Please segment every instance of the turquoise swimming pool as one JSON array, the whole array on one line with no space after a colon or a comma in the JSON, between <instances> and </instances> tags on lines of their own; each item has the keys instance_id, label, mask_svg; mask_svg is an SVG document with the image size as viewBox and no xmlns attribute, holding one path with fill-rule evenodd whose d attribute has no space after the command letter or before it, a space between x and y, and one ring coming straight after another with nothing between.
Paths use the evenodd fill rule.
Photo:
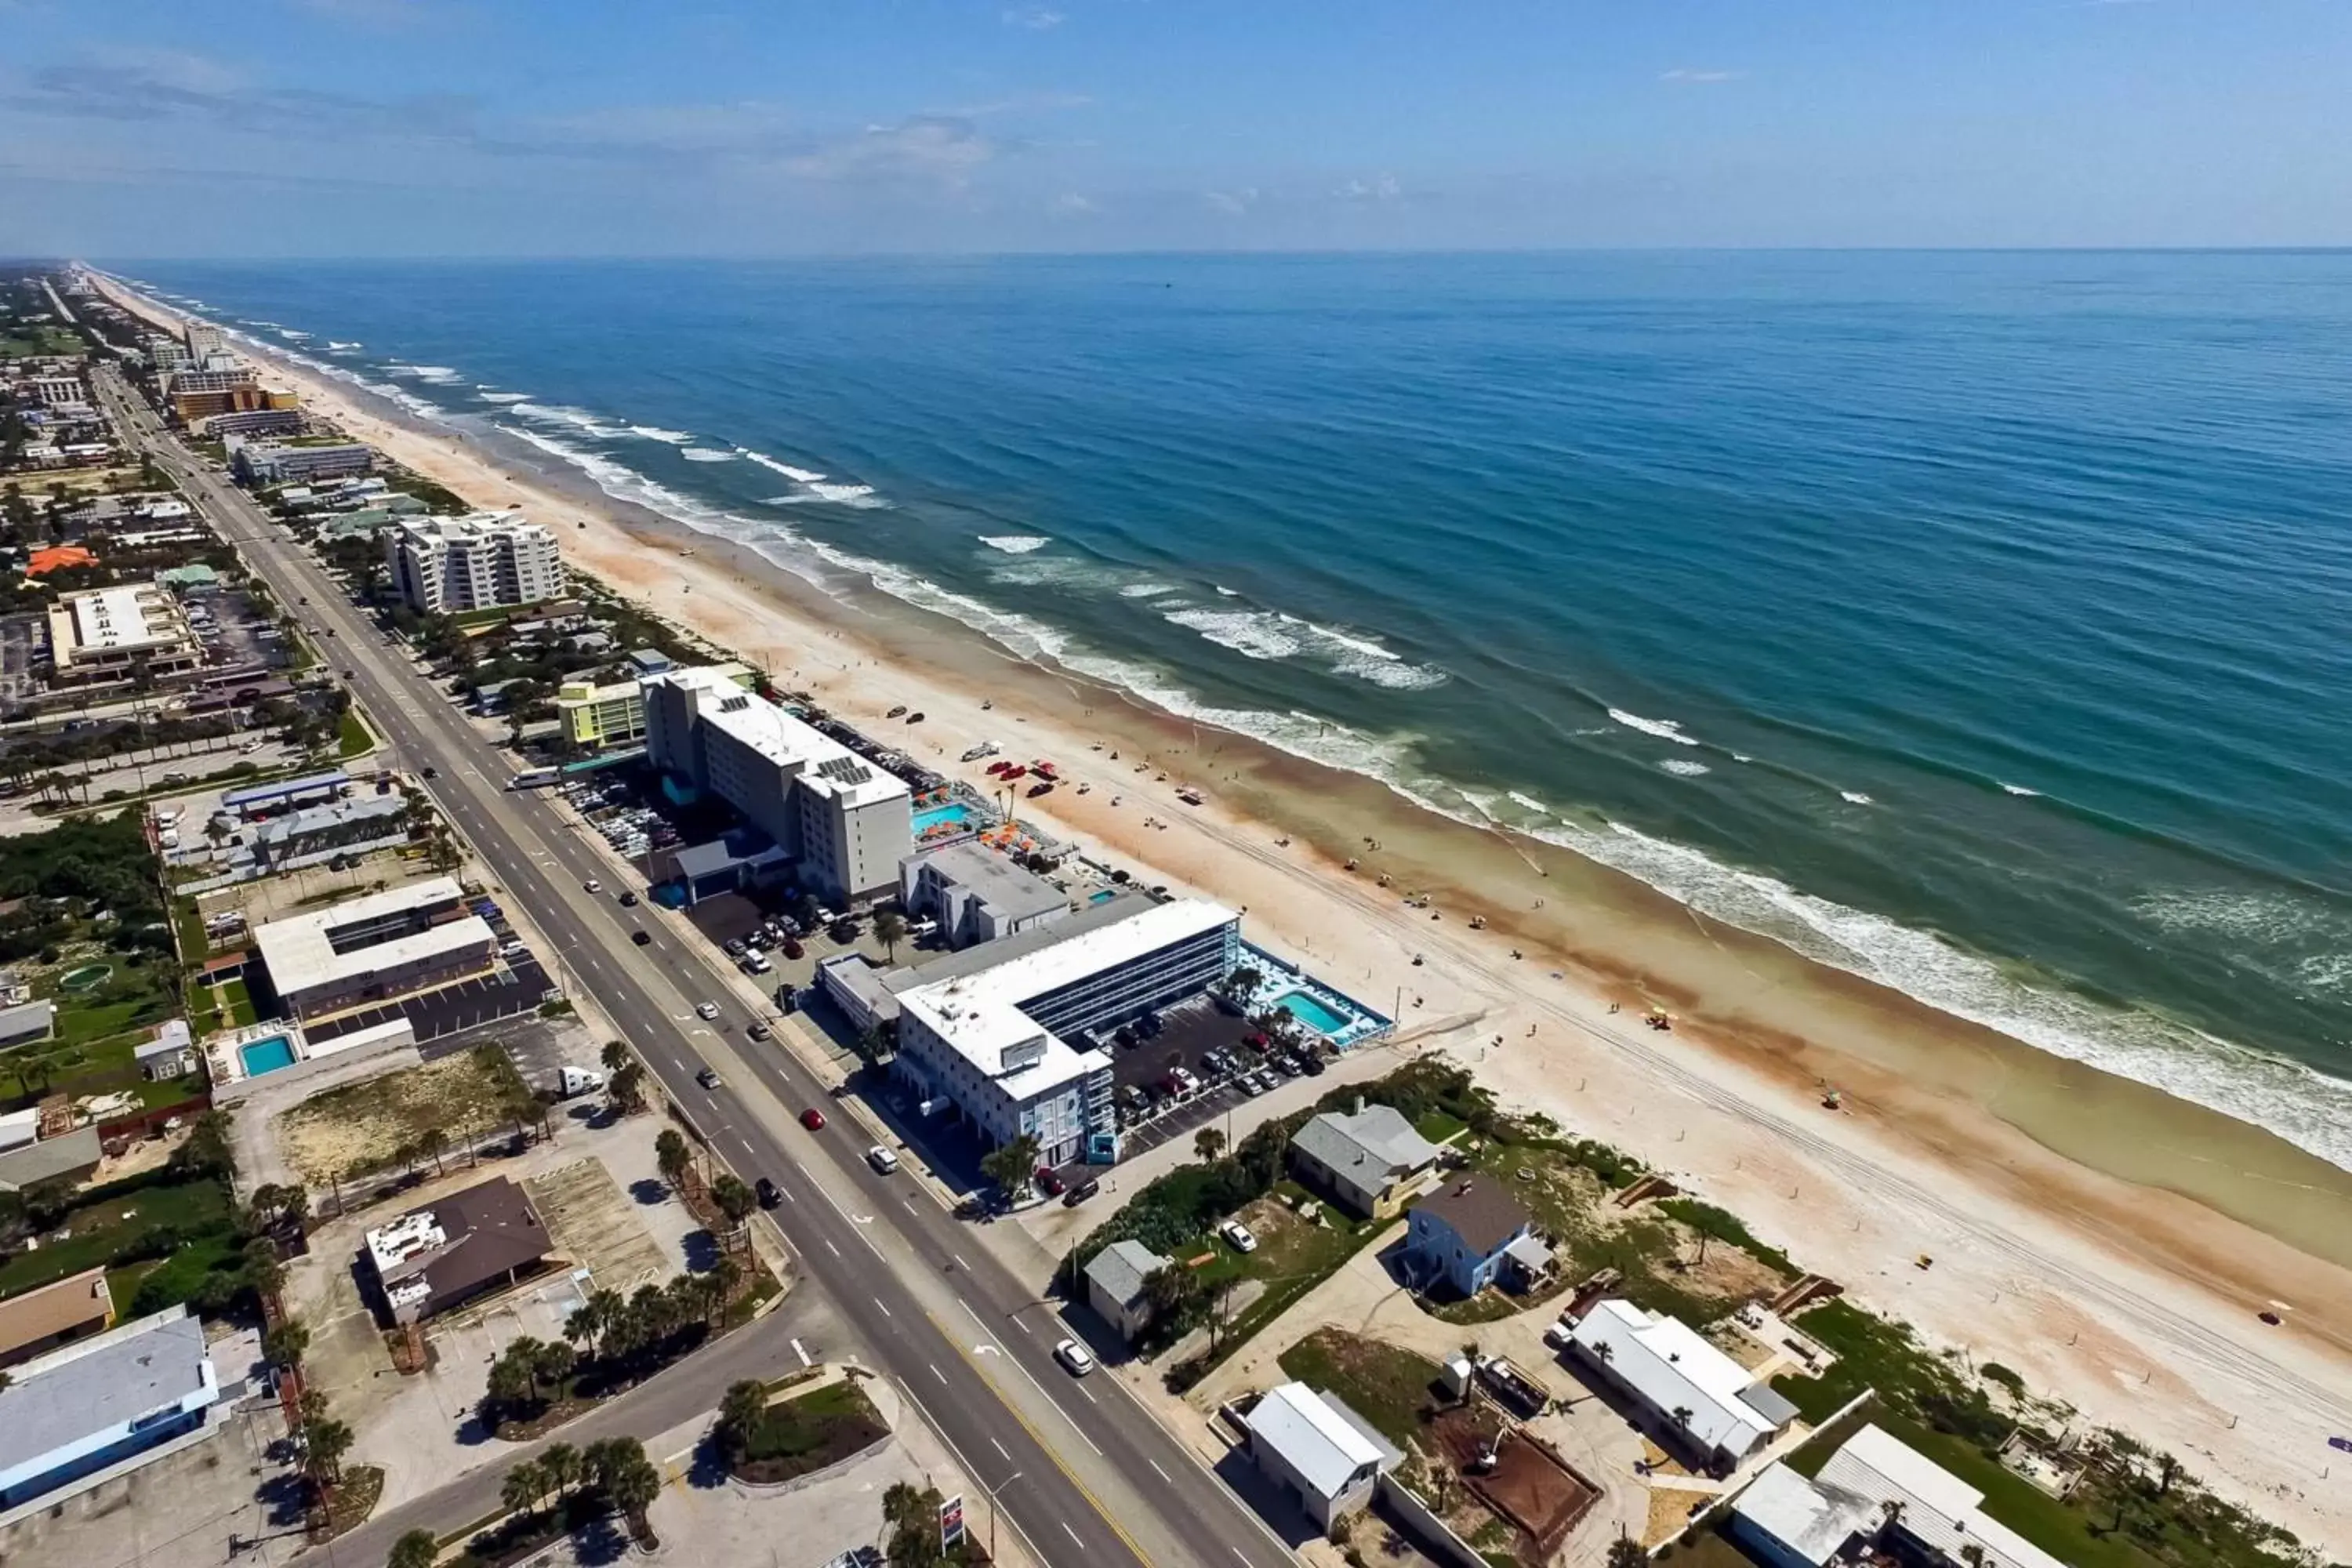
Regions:
<instances>
[{"instance_id":1,"label":"turquoise swimming pool","mask_svg":"<svg viewBox=\"0 0 2352 1568\"><path fill-rule=\"evenodd\" d=\"M294 1066L297 1059L289 1037L280 1035L247 1042L238 1047L239 1058L248 1078Z\"/></svg>"},{"instance_id":2,"label":"turquoise swimming pool","mask_svg":"<svg viewBox=\"0 0 2352 1568\"><path fill-rule=\"evenodd\" d=\"M911 817L912 831L919 837L939 826L969 827L972 825L973 809L965 803L951 802L916 812Z\"/></svg>"},{"instance_id":3,"label":"turquoise swimming pool","mask_svg":"<svg viewBox=\"0 0 2352 1568\"><path fill-rule=\"evenodd\" d=\"M1345 1031L1353 1020L1336 1012L1318 998L1303 990L1294 990L1284 994L1276 1000L1276 1005L1291 1014L1307 1026L1328 1037L1336 1037Z\"/></svg>"},{"instance_id":4,"label":"turquoise swimming pool","mask_svg":"<svg viewBox=\"0 0 2352 1568\"><path fill-rule=\"evenodd\" d=\"M1118 890L1115 889L1102 889L1089 895L1087 901L1090 905L1099 905L1118 897Z\"/></svg>"}]
</instances>

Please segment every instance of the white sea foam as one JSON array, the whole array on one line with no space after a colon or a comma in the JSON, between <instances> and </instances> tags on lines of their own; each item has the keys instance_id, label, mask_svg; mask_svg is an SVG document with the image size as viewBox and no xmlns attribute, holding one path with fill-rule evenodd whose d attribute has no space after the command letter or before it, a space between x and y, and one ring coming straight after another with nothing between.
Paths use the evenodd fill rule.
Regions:
<instances>
[{"instance_id":1,"label":"white sea foam","mask_svg":"<svg viewBox=\"0 0 2352 1568\"><path fill-rule=\"evenodd\" d=\"M1301 652L1300 642L1285 629L1283 623L1287 617L1259 611L1222 611L1197 607L1165 612L1163 619L1194 631L1207 640L1249 658L1263 660L1287 658Z\"/></svg>"},{"instance_id":2,"label":"white sea foam","mask_svg":"<svg viewBox=\"0 0 2352 1568\"><path fill-rule=\"evenodd\" d=\"M288 328L278 328L278 332L281 337L290 342L299 342L308 341L313 334L304 331Z\"/></svg>"},{"instance_id":3,"label":"white sea foam","mask_svg":"<svg viewBox=\"0 0 2352 1568\"><path fill-rule=\"evenodd\" d=\"M688 461L700 463L716 463L732 461L736 455L730 450L690 447L683 449L678 456Z\"/></svg>"},{"instance_id":4,"label":"white sea foam","mask_svg":"<svg viewBox=\"0 0 2352 1568\"><path fill-rule=\"evenodd\" d=\"M1030 535L1010 535L1006 536L981 536L979 542L993 549L1010 554L1022 555L1044 549L1052 542L1048 538Z\"/></svg>"},{"instance_id":5,"label":"white sea foam","mask_svg":"<svg viewBox=\"0 0 2352 1568\"><path fill-rule=\"evenodd\" d=\"M1550 808L1540 801L1526 794L1515 790L1507 792L1509 799L1529 811L1547 816L1550 815Z\"/></svg>"},{"instance_id":6,"label":"white sea foam","mask_svg":"<svg viewBox=\"0 0 2352 1568\"><path fill-rule=\"evenodd\" d=\"M360 341L338 341L331 340L327 345L329 352L339 353L346 353L362 349L365 345Z\"/></svg>"},{"instance_id":7,"label":"white sea foam","mask_svg":"<svg viewBox=\"0 0 2352 1568\"><path fill-rule=\"evenodd\" d=\"M640 437L682 447L688 445L693 438L690 433L642 425L633 425L628 427L631 434Z\"/></svg>"},{"instance_id":8,"label":"white sea foam","mask_svg":"<svg viewBox=\"0 0 2352 1568\"><path fill-rule=\"evenodd\" d=\"M1118 589L1119 596L1131 599L1157 597L1175 593L1179 591L1173 584L1147 581L1126 584Z\"/></svg>"},{"instance_id":9,"label":"white sea foam","mask_svg":"<svg viewBox=\"0 0 2352 1568\"><path fill-rule=\"evenodd\" d=\"M1645 718L1616 708L1611 708L1606 710L1609 718L1619 724L1655 737L1688 746L1698 746L1701 742L1683 732L1677 721Z\"/></svg>"},{"instance_id":10,"label":"white sea foam","mask_svg":"<svg viewBox=\"0 0 2352 1568\"><path fill-rule=\"evenodd\" d=\"M1864 792L1840 790L1841 798L1851 805L1868 805L1875 804L1873 797Z\"/></svg>"},{"instance_id":11,"label":"white sea foam","mask_svg":"<svg viewBox=\"0 0 2352 1568\"><path fill-rule=\"evenodd\" d=\"M752 462L800 483L813 485L827 478L824 473L795 467L750 448L738 447L739 454Z\"/></svg>"},{"instance_id":12,"label":"white sea foam","mask_svg":"<svg viewBox=\"0 0 2352 1568\"><path fill-rule=\"evenodd\" d=\"M845 505L864 509L886 508L889 503L875 494L873 487L860 484L840 484L811 482L807 487L812 499L823 502Z\"/></svg>"},{"instance_id":13,"label":"white sea foam","mask_svg":"<svg viewBox=\"0 0 2352 1568\"><path fill-rule=\"evenodd\" d=\"M2043 792L2017 784L2003 783L2000 787L2008 794L2014 796L2030 797L2039 797Z\"/></svg>"},{"instance_id":14,"label":"white sea foam","mask_svg":"<svg viewBox=\"0 0 2352 1568\"><path fill-rule=\"evenodd\" d=\"M505 392L480 390L476 393L477 400L496 405L520 405L529 402L534 395L525 392Z\"/></svg>"},{"instance_id":15,"label":"white sea foam","mask_svg":"<svg viewBox=\"0 0 2352 1568\"><path fill-rule=\"evenodd\" d=\"M515 416L549 425L567 426L600 439L618 439L630 434L630 427L604 420L591 411L570 405L544 405L526 401L512 404L509 411Z\"/></svg>"},{"instance_id":16,"label":"white sea foam","mask_svg":"<svg viewBox=\"0 0 2352 1568\"><path fill-rule=\"evenodd\" d=\"M1668 758L1658 763L1657 766L1663 771L1677 776L1697 776L1708 774L1712 771L1706 763L1688 759Z\"/></svg>"}]
</instances>

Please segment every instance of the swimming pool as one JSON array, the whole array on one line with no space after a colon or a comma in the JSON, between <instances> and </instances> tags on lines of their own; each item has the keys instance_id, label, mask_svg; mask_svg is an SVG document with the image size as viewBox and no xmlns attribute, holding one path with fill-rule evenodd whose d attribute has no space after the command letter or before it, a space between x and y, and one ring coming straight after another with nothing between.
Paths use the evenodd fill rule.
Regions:
<instances>
[{"instance_id":1,"label":"swimming pool","mask_svg":"<svg viewBox=\"0 0 2352 1568\"><path fill-rule=\"evenodd\" d=\"M289 1037L280 1035L247 1042L238 1047L239 1058L248 1078L294 1066L297 1059Z\"/></svg>"},{"instance_id":2,"label":"swimming pool","mask_svg":"<svg viewBox=\"0 0 2352 1568\"><path fill-rule=\"evenodd\" d=\"M924 809L912 815L911 824L914 834L919 837L939 826L968 827L971 825L972 808L962 802L950 802L943 805Z\"/></svg>"},{"instance_id":3,"label":"swimming pool","mask_svg":"<svg viewBox=\"0 0 2352 1568\"><path fill-rule=\"evenodd\" d=\"M1292 990L1276 1000L1276 1005L1291 1014L1307 1026L1328 1037L1337 1037L1346 1030L1352 1020L1336 1012L1318 998L1303 990Z\"/></svg>"},{"instance_id":4,"label":"swimming pool","mask_svg":"<svg viewBox=\"0 0 2352 1568\"><path fill-rule=\"evenodd\" d=\"M1118 890L1115 889L1104 889L1092 893L1087 900L1089 905L1099 905L1118 897Z\"/></svg>"}]
</instances>

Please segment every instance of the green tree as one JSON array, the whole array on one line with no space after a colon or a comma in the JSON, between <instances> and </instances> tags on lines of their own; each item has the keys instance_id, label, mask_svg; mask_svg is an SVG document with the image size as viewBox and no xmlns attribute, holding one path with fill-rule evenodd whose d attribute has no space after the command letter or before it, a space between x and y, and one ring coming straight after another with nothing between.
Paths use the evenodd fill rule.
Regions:
<instances>
[{"instance_id":1,"label":"green tree","mask_svg":"<svg viewBox=\"0 0 2352 1568\"><path fill-rule=\"evenodd\" d=\"M945 1561L940 1542L939 1511L944 1500L935 1488L915 1488L911 1483L898 1482L887 1489L883 1502L884 1519L890 1528L887 1549L887 1568L937 1568Z\"/></svg>"},{"instance_id":2,"label":"green tree","mask_svg":"<svg viewBox=\"0 0 2352 1568\"><path fill-rule=\"evenodd\" d=\"M633 1054L624 1041L616 1038L606 1041L601 1051L601 1063L609 1074L616 1074L634 1060Z\"/></svg>"},{"instance_id":3,"label":"green tree","mask_svg":"<svg viewBox=\"0 0 2352 1568\"><path fill-rule=\"evenodd\" d=\"M341 1463L356 1438L352 1427L336 1418L323 1417L305 1422L301 1430L307 1474L324 1490L340 1482Z\"/></svg>"},{"instance_id":4,"label":"green tree","mask_svg":"<svg viewBox=\"0 0 2352 1568\"><path fill-rule=\"evenodd\" d=\"M756 1197L751 1188L730 1172L720 1175L711 1185L710 1194L712 1200L733 1226L740 1228L756 1206Z\"/></svg>"},{"instance_id":5,"label":"green tree","mask_svg":"<svg viewBox=\"0 0 2352 1568\"><path fill-rule=\"evenodd\" d=\"M1225 1133L1214 1127L1203 1127L1196 1135L1194 1147L1197 1159L1203 1163L1214 1163L1223 1152L1226 1145Z\"/></svg>"},{"instance_id":6,"label":"green tree","mask_svg":"<svg viewBox=\"0 0 2352 1568\"><path fill-rule=\"evenodd\" d=\"M542 1452L538 1464L550 1495L559 1502L569 1489L584 1478L584 1464L581 1452L571 1444L560 1441L551 1444Z\"/></svg>"},{"instance_id":7,"label":"green tree","mask_svg":"<svg viewBox=\"0 0 2352 1568\"><path fill-rule=\"evenodd\" d=\"M1154 1323L1161 1332L1172 1337L1189 1328L1205 1304L1206 1293L1198 1276L1181 1264L1171 1262L1153 1271L1143 1280L1144 1295Z\"/></svg>"},{"instance_id":8,"label":"green tree","mask_svg":"<svg viewBox=\"0 0 2352 1568\"><path fill-rule=\"evenodd\" d=\"M263 1339L263 1352L266 1362L274 1366L299 1368L309 1347L310 1336L307 1328L297 1320L288 1319L268 1331Z\"/></svg>"},{"instance_id":9,"label":"green tree","mask_svg":"<svg viewBox=\"0 0 2352 1568\"><path fill-rule=\"evenodd\" d=\"M904 940L908 934L908 923L903 914L896 909L885 908L876 912L872 921L872 929L875 938L886 945L886 954L895 963L895 947L898 941Z\"/></svg>"},{"instance_id":10,"label":"green tree","mask_svg":"<svg viewBox=\"0 0 2352 1568\"><path fill-rule=\"evenodd\" d=\"M608 1101L617 1114L630 1114L644 1109L646 1100L645 1089L646 1073L643 1067L633 1060L627 1061L610 1073L607 1089Z\"/></svg>"},{"instance_id":11,"label":"green tree","mask_svg":"<svg viewBox=\"0 0 2352 1568\"><path fill-rule=\"evenodd\" d=\"M265 1236L256 1236L247 1242L242 1253L242 1268L246 1283L268 1307L274 1309L278 1307L286 1276L274 1242Z\"/></svg>"},{"instance_id":12,"label":"green tree","mask_svg":"<svg viewBox=\"0 0 2352 1568\"><path fill-rule=\"evenodd\" d=\"M764 1384L756 1379L746 1379L730 1385L720 1406L713 1434L730 1463L740 1463L767 1415L768 1395Z\"/></svg>"},{"instance_id":13,"label":"green tree","mask_svg":"<svg viewBox=\"0 0 2352 1568\"><path fill-rule=\"evenodd\" d=\"M1024 1194L1031 1188L1039 1153L1039 1143L1034 1135L1024 1133L993 1150L981 1160L981 1170L1011 1198Z\"/></svg>"},{"instance_id":14,"label":"green tree","mask_svg":"<svg viewBox=\"0 0 2352 1568\"><path fill-rule=\"evenodd\" d=\"M432 1531L421 1528L408 1531L395 1541L387 1560L386 1568L433 1568L439 1556L439 1542Z\"/></svg>"},{"instance_id":15,"label":"green tree","mask_svg":"<svg viewBox=\"0 0 2352 1568\"><path fill-rule=\"evenodd\" d=\"M1648 1555L1638 1540L1622 1534L1610 1543L1605 1561L1605 1568L1648 1568Z\"/></svg>"},{"instance_id":16,"label":"green tree","mask_svg":"<svg viewBox=\"0 0 2352 1568\"><path fill-rule=\"evenodd\" d=\"M665 1128L656 1138L656 1148L657 1167L665 1182L675 1190L682 1187L686 1173L692 1165L691 1151L683 1136L674 1128Z\"/></svg>"},{"instance_id":17,"label":"green tree","mask_svg":"<svg viewBox=\"0 0 2352 1568\"><path fill-rule=\"evenodd\" d=\"M650 1531L646 1513L661 1489L661 1474L647 1457L641 1441L628 1437L612 1437L591 1446L584 1456L597 1488L612 1504L626 1517L633 1532L641 1536Z\"/></svg>"},{"instance_id":18,"label":"green tree","mask_svg":"<svg viewBox=\"0 0 2352 1568\"><path fill-rule=\"evenodd\" d=\"M448 1146L448 1136L445 1129L438 1126L425 1128L419 1135L416 1146L420 1154L432 1160L437 1176L444 1174L443 1155Z\"/></svg>"},{"instance_id":19,"label":"green tree","mask_svg":"<svg viewBox=\"0 0 2352 1568\"><path fill-rule=\"evenodd\" d=\"M500 1503L511 1513L527 1513L536 1511L541 1499L549 1489L539 1466L528 1459L514 1464L501 1482Z\"/></svg>"}]
</instances>

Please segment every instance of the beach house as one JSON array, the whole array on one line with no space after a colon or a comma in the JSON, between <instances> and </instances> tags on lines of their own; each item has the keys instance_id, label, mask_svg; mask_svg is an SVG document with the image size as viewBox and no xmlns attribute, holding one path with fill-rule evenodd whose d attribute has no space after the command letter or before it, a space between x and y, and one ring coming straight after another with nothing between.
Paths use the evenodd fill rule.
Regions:
<instances>
[{"instance_id":1,"label":"beach house","mask_svg":"<svg viewBox=\"0 0 2352 1568\"><path fill-rule=\"evenodd\" d=\"M1318 1527L1324 1529L1370 1502L1381 1474L1402 1463L1402 1456L1368 1423L1335 1397L1295 1382L1270 1388L1245 1416L1249 1452L1261 1471L1294 1499Z\"/></svg>"},{"instance_id":2,"label":"beach house","mask_svg":"<svg viewBox=\"0 0 2352 1568\"><path fill-rule=\"evenodd\" d=\"M1832 1561L1853 1561L1868 1550L1903 1563L1977 1563L1982 1568L2062 1568L2062 1562L1982 1511L1983 1493L1873 1424L1865 1426L1828 1458L1812 1479L1776 1462L1738 1495L1729 1512L1728 1534L1765 1568L1823 1568Z\"/></svg>"},{"instance_id":3,"label":"beach house","mask_svg":"<svg viewBox=\"0 0 2352 1568\"><path fill-rule=\"evenodd\" d=\"M1422 1290L1447 1288L1466 1300L1492 1285L1520 1289L1547 1273L1551 1255L1533 1235L1532 1215L1489 1174L1475 1174L1451 1181L1415 1202L1410 1209L1405 1259Z\"/></svg>"},{"instance_id":4,"label":"beach house","mask_svg":"<svg viewBox=\"0 0 2352 1568\"><path fill-rule=\"evenodd\" d=\"M1422 1190L1434 1172L1442 1152L1422 1136L1402 1114L1388 1105L1367 1105L1360 1096L1350 1112L1324 1112L1310 1119L1292 1139L1289 1149L1294 1167L1303 1181L1360 1217L1391 1218L1404 1202Z\"/></svg>"},{"instance_id":5,"label":"beach house","mask_svg":"<svg viewBox=\"0 0 2352 1568\"><path fill-rule=\"evenodd\" d=\"M1145 1286L1151 1276L1170 1265L1170 1260L1134 1240L1118 1240L1101 1249L1084 1269L1089 1303L1097 1314L1130 1342L1149 1322L1152 1312Z\"/></svg>"},{"instance_id":6,"label":"beach house","mask_svg":"<svg viewBox=\"0 0 2352 1568\"><path fill-rule=\"evenodd\" d=\"M1628 1399L1661 1442L1682 1447L1709 1469L1727 1473L1797 1415L1795 1406L1679 1319L1647 1311L1628 1300L1611 1299L1599 1302L1574 1326L1570 1351L1585 1368Z\"/></svg>"}]
</instances>

